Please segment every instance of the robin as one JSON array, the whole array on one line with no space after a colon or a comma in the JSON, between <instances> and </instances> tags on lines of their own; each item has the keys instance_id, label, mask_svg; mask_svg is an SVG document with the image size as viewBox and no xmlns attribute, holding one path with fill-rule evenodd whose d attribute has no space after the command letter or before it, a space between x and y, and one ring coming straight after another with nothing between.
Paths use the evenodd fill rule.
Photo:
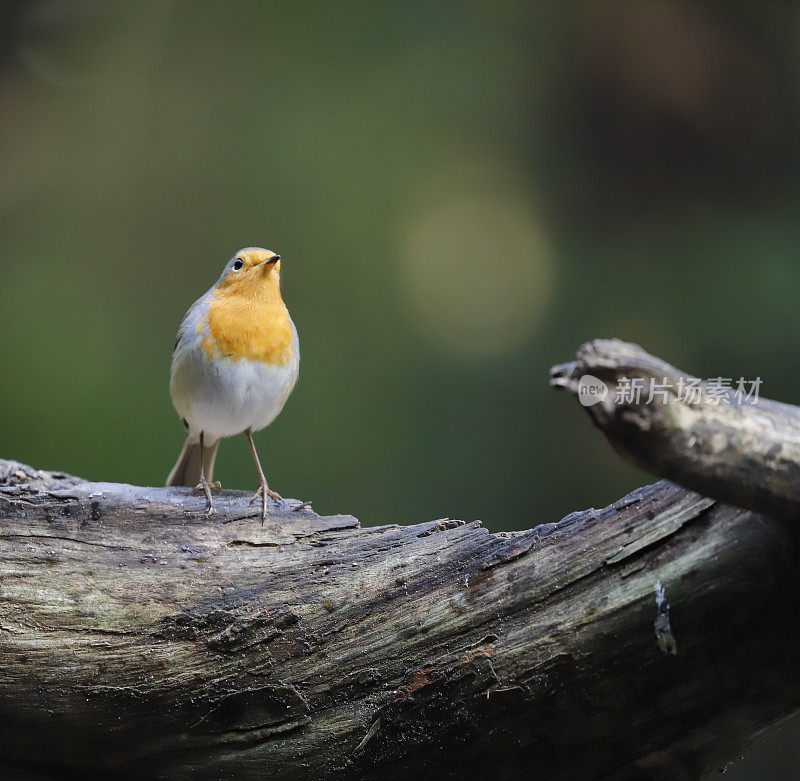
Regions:
<instances>
[{"instance_id":1,"label":"robin","mask_svg":"<svg viewBox=\"0 0 800 781\"><path fill-rule=\"evenodd\" d=\"M221 487L211 483L216 452L221 438L245 433L259 474L259 487L250 504L261 498L262 523L267 513L267 496L282 502L281 497L269 488L253 439L253 433L269 425L281 411L297 380L299 367L299 343L296 329L281 295L280 286L281 256L267 249L250 247L240 250L228 261L216 283L190 307L179 328L172 358L170 386L172 401L187 431L187 438L179 458L167 480L167 486L192 486L205 492L208 514L213 506L211 489Z\"/></svg>"}]
</instances>

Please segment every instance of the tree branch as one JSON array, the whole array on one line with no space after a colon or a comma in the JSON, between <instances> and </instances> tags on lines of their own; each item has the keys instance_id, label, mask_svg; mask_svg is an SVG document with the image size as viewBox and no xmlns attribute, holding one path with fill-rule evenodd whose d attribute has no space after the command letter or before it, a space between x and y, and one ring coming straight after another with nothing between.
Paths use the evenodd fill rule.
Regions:
<instances>
[{"instance_id":1,"label":"tree branch","mask_svg":"<svg viewBox=\"0 0 800 781\"><path fill-rule=\"evenodd\" d=\"M800 408L762 398L754 404L728 389L719 397L708 382L703 382L650 355L637 345L615 340L595 340L580 347L575 362L553 367L551 385L578 396L581 376L592 375L605 382L610 390L605 400L585 409L619 454L645 470L720 500L781 518L795 520L800 516ZM638 400L631 394L620 393L625 380L641 379L645 390ZM689 380L696 382L697 393L688 391ZM655 388L658 394L648 403L651 388ZM614 399L626 396L621 403Z\"/></svg>"},{"instance_id":2,"label":"tree branch","mask_svg":"<svg viewBox=\"0 0 800 781\"><path fill-rule=\"evenodd\" d=\"M188 490L96 483L0 460L0 775L62 778L69 773L153 778L396 779L420 772L431 778L483 775L505 778L694 777L725 763L800 707L797 649L800 624L787 596L797 592L798 546L791 524L711 500L666 482L642 488L603 510L590 509L523 532L491 534L475 522L440 520L416 525L363 528L350 515L326 516L273 506L263 527L244 493L222 491L214 516L205 517L203 498ZM732 462L725 448L718 469ZM710 470L713 452L697 468ZM574 372L561 370L566 388Z\"/></svg>"}]
</instances>

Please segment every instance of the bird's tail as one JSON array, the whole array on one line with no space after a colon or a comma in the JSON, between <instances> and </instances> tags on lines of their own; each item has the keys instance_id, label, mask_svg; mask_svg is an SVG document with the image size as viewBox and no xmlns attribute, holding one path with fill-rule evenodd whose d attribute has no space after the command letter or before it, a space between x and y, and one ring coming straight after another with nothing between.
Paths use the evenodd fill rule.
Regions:
<instances>
[{"instance_id":1,"label":"bird's tail","mask_svg":"<svg viewBox=\"0 0 800 781\"><path fill-rule=\"evenodd\" d=\"M201 474L201 449L206 480L212 481L214 463L219 440L212 445L201 447L199 442L191 442L187 438L178 460L166 481L166 486L184 486L195 487L200 482Z\"/></svg>"}]
</instances>

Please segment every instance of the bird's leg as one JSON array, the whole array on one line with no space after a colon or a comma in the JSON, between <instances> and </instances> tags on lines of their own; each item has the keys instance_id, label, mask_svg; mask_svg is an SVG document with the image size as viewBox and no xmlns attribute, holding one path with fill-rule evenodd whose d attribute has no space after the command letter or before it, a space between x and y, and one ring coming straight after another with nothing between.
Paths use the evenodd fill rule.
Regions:
<instances>
[{"instance_id":1,"label":"bird's leg","mask_svg":"<svg viewBox=\"0 0 800 781\"><path fill-rule=\"evenodd\" d=\"M245 432L259 475L259 487L250 503L253 504L260 496L262 500L262 523L266 519L267 513L267 496L271 497L283 503L283 498L275 492L269 489L266 478L263 471L252 436L252 431L248 428Z\"/></svg>"},{"instance_id":2,"label":"bird's leg","mask_svg":"<svg viewBox=\"0 0 800 781\"><path fill-rule=\"evenodd\" d=\"M196 489L202 489L205 495L207 502L207 507L206 514L211 515L213 504L211 490L212 487L220 487L219 483L212 484L208 482L205 475L204 452L204 432L200 431L200 461L201 469L200 482L197 484Z\"/></svg>"}]
</instances>

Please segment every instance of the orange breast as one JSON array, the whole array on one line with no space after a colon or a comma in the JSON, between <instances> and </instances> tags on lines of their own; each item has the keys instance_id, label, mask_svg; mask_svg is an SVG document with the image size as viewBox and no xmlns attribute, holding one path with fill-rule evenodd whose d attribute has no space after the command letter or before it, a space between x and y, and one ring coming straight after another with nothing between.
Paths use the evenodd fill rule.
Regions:
<instances>
[{"instance_id":1,"label":"orange breast","mask_svg":"<svg viewBox=\"0 0 800 781\"><path fill-rule=\"evenodd\" d=\"M292 358L292 330L288 311L278 291L274 294L264 291L257 291L261 295L243 295L241 291L218 288L212 296L207 317L202 319L198 328L203 336L203 348L209 358L229 357L234 360L247 359L261 361L270 365L284 365Z\"/></svg>"}]
</instances>

